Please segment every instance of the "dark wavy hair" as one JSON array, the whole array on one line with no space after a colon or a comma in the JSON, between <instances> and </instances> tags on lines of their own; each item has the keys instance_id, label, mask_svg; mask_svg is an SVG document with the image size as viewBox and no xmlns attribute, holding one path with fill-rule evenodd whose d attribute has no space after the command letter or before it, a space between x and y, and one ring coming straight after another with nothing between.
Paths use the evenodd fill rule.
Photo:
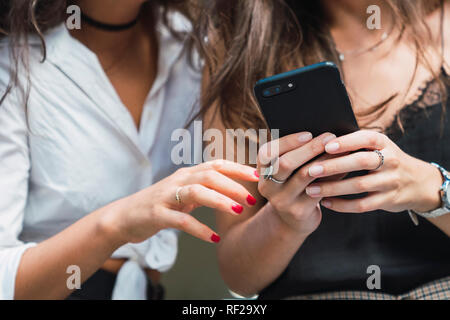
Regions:
<instances>
[{"instance_id":1,"label":"dark wavy hair","mask_svg":"<svg viewBox=\"0 0 450 320\"><path fill-rule=\"evenodd\" d=\"M196 25L197 38L201 40L201 35L207 34L208 41L197 41L200 51L205 60L205 69L208 80L205 87L201 103L202 108L200 114L206 114L212 107L226 127L238 125L245 128L265 126L253 94L253 86L258 79L326 60L333 61L340 67L337 51L327 24L327 18L320 1L296 0L216 0L207 2ZM401 31L397 41L404 35L406 27L411 28L410 35L416 50L416 70L420 62L431 71L434 77L439 78L424 54L427 46L431 45L431 31L425 21L427 14L443 8L444 0L386 0L394 16L395 27ZM378 106L374 106L374 116L379 115L393 96ZM446 92L442 89L442 95L445 101ZM443 79L441 85L444 90Z\"/></svg>"},{"instance_id":2,"label":"dark wavy hair","mask_svg":"<svg viewBox=\"0 0 450 320\"><path fill-rule=\"evenodd\" d=\"M216 106L221 119L227 127L264 127L265 125L254 98L252 90L253 84L259 79L327 59L340 65L333 40L327 27L326 18L318 0L169 0L152 0L144 5L162 7L165 13L174 10L181 12L193 23L194 29L187 43L188 50L197 49L204 62L206 79L200 102L201 110L193 119L203 115ZM42 60L47 56L43 33L63 22L67 18L66 7L76 2L72 0L0 0L0 38L8 36L9 45L12 61L10 82L4 92L0 92L0 105L12 87L17 86L23 91L23 96L27 97L29 86L19 86L18 76L19 68L28 69L28 55L27 36L34 33L41 38ZM427 14L442 7L445 0L386 0L394 15L397 29L404 31L407 26L412 29L411 35L416 51L416 69L420 62L428 67L435 77L439 78L425 57L425 50L431 39L431 31L424 21ZM377 113L383 111L384 103L373 108ZM446 100L446 91L442 90L442 98ZM163 14L165 22L169 27L166 14ZM440 80L440 87L444 89L444 84ZM400 32L399 40L404 32Z\"/></svg>"},{"instance_id":3,"label":"dark wavy hair","mask_svg":"<svg viewBox=\"0 0 450 320\"><path fill-rule=\"evenodd\" d=\"M77 2L73 0L0 0L0 39L6 37L9 45L10 55L12 61L10 71L10 80L4 92L0 92L0 106L13 87L17 87L20 91L25 100L24 101L25 107L28 97L29 88L28 51L28 36L33 34L38 36L41 40L42 62L46 60L46 46L44 36L45 32L63 23L68 17L66 11L68 6ZM182 37L180 33L173 30L168 22L167 15L168 11L178 11L191 20L194 6L188 6L194 0L153 0L142 4L145 8L141 11L151 15L155 12L154 8L159 7L163 9L163 21L175 36ZM23 70L28 78L28 83L25 85L19 83L18 76Z\"/></svg>"}]
</instances>

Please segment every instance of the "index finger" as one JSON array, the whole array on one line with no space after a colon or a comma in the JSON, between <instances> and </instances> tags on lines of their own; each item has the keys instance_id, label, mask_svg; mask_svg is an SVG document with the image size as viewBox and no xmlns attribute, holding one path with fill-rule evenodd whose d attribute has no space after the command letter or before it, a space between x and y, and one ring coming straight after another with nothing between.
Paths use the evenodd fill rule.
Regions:
<instances>
[{"instance_id":1,"label":"index finger","mask_svg":"<svg viewBox=\"0 0 450 320\"><path fill-rule=\"evenodd\" d=\"M270 164L274 160L284 154L288 152L298 148L304 145L308 142L314 138L310 132L301 132L282 137L278 139L270 141L261 146L258 152L258 167L264 166Z\"/></svg>"},{"instance_id":2,"label":"index finger","mask_svg":"<svg viewBox=\"0 0 450 320\"><path fill-rule=\"evenodd\" d=\"M188 214L166 208L163 209L165 223L168 228L174 228L185 232L195 237L210 243L218 243L220 240L220 236L218 235L207 226Z\"/></svg>"},{"instance_id":3,"label":"index finger","mask_svg":"<svg viewBox=\"0 0 450 320\"><path fill-rule=\"evenodd\" d=\"M214 160L206 162L197 166L201 170L214 170L232 179L248 181L256 182L259 181L259 177L258 173L255 168L250 166L227 160L219 159L221 160Z\"/></svg>"},{"instance_id":4,"label":"index finger","mask_svg":"<svg viewBox=\"0 0 450 320\"><path fill-rule=\"evenodd\" d=\"M334 139L327 143L325 147L325 151L330 154L337 154L347 152L355 151L363 149L376 150L380 150L385 148L386 144L386 136L380 133L374 131L364 130L360 130Z\"/></svg>"}]
</instances>

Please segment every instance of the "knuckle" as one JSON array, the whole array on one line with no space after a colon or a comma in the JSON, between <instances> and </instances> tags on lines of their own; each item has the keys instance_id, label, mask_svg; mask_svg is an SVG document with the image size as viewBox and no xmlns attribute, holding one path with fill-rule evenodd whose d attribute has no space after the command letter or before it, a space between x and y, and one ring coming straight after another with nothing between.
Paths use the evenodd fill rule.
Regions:
<instances>
[{"instance_id":1,"label":"knuckle","mask_svg":"<svg viewBox=\"0 0 450 320\"><path fill-rule=\"evenodd\" d=\"M371 158L372 154L367 153L369 152L363 152L365 153L361 153L357 159L357 165L363 168L367 168L368 169L371 165Z\"/></svg>"},{"instance_id":2,"label":"knuckle","mask_svg":"<svg viewBox=\"0 0 450 320\"><path fill-rule=\"evenodd\" d=\"M361 190L365 190L367 189L367 185L365 181L362 179L358 179L354 181L354 185L355 189L361 191Z\"/></svg>"},{"instance_id":3,"label":"knuckle","mask_svg":"<svg viewBox=\"0 0 450 320\"><path fill-rule=\"evenodd\" d=\"M381 145L382 139L382 134L375 132L367 130L366 129L365 133L369 145L373 147Z\"/></svg>"},{"instance_id":4,"label":"knuckle","mask_svg":"<svg viewBox=\"0 0 450 320\"><path fill-rule=\"evenodd\" d=\"M185 175L188 171L189 169L187 167L184 167L177 169L176 172L181 175Z\"/></svg>"},{"instance_id":5,"label":"knuckle","mask_svg":"<svg viewBox=\"0 0 450 320\"><path fill-rule=\"evenodd\" d=\"M282 171L291 171L293 167L292 161L286 157L281 157L283 158L280 158L278 163L279 167Z\"/></svg>"},{"instance_id":6,"label":"knuckle","mask_svg":"<svg viewBox=\"0 0 450 320\"><path fill-rule=\"evenodd\" d=\"M176 225L177 229L183 230L187 229L187 228L189 224L189 220L187 216L185 215L180 215L178 219L177 220Z\"/></svg>"},{"instance_id":7,"label":"knuckle","mask_svg":"<svg viewBox=\"0 0 450 320\"><path fill-rule=\"evenodd\" d=\"M376 136L370 135L368 138L368 144L373 147L377 146L378 144L378 138Z\"/></svg>"},{"instance_id":8,"label":"knuckle","mask_svg":"<svg viewBox=\"0 0 450 320\"><path fill-rule=\"evenodd\" d=\"M357 213L363 213L369 211L369 206L366 201L357 201L355 207Z\"/></svg>"},{"instance_id":9,"label":"knuckle","mask_svg":"<svg viewBox=\"0 0 450 320\"><path fill-rule=\"evenodd\" d=\"M198 184L192 184L194 185L189 185L185 188L187 188L187 192L190 197L196 197L201 191L202 187Z\"/></svg>"},{"instance_id":10,"label":"knuckle","mask_svg":"<svg viewBox=\"0 0 450 320\"><path fill-rule=\"evenodd\" d=\"M321 139L315 139L311 145L310 143L310 149L313 154L318 154L322 153L325 149Z\"/></svg>"},{"instance_id":11,"label":"knuckle","mask_svg":"<svg viewBox=\"0 0 450 320\"><path fill-rule=\"evenodd\" d=\"M217 178L217 172L213 170L208 170L204 172L203 177L203 181L208 184L210 184L214 182Z\"/></svg>"},{"instance_id":12,"label":"knuckle","mask_svg":"<svg viewBox=\"0 0 450 320\"><path fill-rule=\"evenodd\" d=\"M186 193L186 197L192 197L193 195L193 185L188 185L184 186L182 190Z\"/></svg>"},{"instance_id":13,"label":"knuckle","mask_svg":"<svg viewBox=\"0 0 450 320\"><path fill-rule=\"evenodd\" d=\"M211 163L211 167L215 170L220 170L226 165L226 161L223 159L216 159L218 160L213 160Z\"/></svg>"},{"instance_id":14,"label":"knuckle","mask_svg":"<svg viewBox=\"0 0 450 320\"><path fill-rule=\"evenodd\" d=\"M399 168L400 164L400 160L396 157L392 157L391 159L390 157L388 162L390 167L395 169Z\"/></svg>"}]
</instances>

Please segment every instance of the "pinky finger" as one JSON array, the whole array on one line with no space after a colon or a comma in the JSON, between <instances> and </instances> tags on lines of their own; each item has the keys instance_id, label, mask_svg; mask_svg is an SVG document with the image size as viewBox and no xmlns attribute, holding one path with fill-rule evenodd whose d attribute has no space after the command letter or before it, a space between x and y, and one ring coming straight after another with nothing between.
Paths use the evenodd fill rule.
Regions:
<instances>
[{"instance_id":1,"label":"pinky finger","mask_svg":"<svg viewBox=\"0 0 450 320\"><path fill-rule=\"evenodd\" d=\"M207 242L214 243L218 243L220 240L220 236L207 226L188 214L181 212L165 208L162 215L166 218L165 224L169 228L174 228L185 232L195 237Z\"/></svg>"},{"instance_id":2,"label":"pinky finger","mask_svg":"<svg viewBox=\"0 0 450 320\"><path fill-rule=\"evenodd\" d=\"M382 209L383 205L386 201L386 195L382 193L376 193L374 192L365 197L358 199L352 199L352 200L337 198L325 198L319 203L324 207L337 212L344 213L364 213L374 211L378 209Z\"/></svg>"}]
</instances>

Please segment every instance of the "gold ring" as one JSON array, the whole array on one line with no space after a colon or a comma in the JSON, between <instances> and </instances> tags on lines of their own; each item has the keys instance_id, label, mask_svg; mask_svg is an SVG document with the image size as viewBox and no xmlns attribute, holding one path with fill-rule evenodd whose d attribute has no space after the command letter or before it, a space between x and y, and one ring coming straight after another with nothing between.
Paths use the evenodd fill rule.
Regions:
<instances>
[{"instance_id":1,"label":"gold ring","mask_svg":"<svg viewBox=\"0 0 450 320\"><path fill-rule=\"evenodd\" d=\"M178 187L175 194L175 198L179 205L180 204L182 203L181 195L180 197L180 191L182 188L183 187Z\"/></svg>"}]
</instances>

